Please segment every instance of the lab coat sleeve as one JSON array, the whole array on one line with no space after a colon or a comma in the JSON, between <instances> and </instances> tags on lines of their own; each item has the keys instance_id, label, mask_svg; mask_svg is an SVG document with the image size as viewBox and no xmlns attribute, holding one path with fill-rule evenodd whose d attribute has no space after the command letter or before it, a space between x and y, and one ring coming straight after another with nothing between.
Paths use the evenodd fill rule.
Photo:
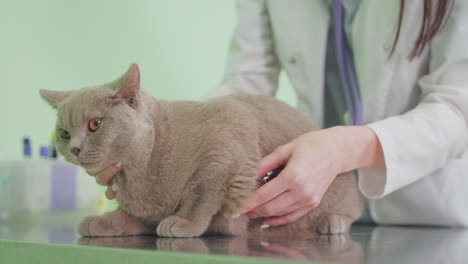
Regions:
<instances>
[{"instance_id":1,"label":"lab coat sleeve","mask_svg":"<svg viewBox=\"0 0 468 264\"><path fill-rule=\"evenodd\" d=\"M386 165L386 169L359 169L359 186L363 194L369 198L378 199L417 180L441 168L452 160L460 157L467 150L468 138L468 1L455 1L455 5L446 25L433 41L431 45L430 56L430 69L429 74L422 77L418 82L422 92L421 100L415 108L401 115L388 118L368 125L377 135L383 150Z\"/></svg>"},{"instance_id":2,"label":"lab coat sleeve","mask_svg":"<svg viewBox=\"0 0 468 264\"><path fill-rule=\"evenodd\" d=\"M206 97L212 97L224 95L233 92L243 92L255 94L272 95L276 93L280 68L274 49L272 36L266 4L264 0L237 0L236 7L238 19L238 24L233 36L229 50L224 77L221 85L217 87L208 93Z\"/></svg>"}]
</instances>

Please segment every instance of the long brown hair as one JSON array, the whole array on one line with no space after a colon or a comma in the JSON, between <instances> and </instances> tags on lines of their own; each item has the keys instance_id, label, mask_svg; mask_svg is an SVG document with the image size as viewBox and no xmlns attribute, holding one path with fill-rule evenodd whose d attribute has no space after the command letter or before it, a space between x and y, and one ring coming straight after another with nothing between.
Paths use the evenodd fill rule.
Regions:
<instances>
[{"instance_id":1,"label":"long brown hair","mask_svg":"<svg viewBox=\"0 0 468 264\"><path fill-rule=\"evenodd\" d=\"M411 60L420 55L423 51L426 46L430 43L441 28L449 15L452 8L455 0L436 0L437 3L434 10L433 0L423 0L424 4L423 12L423 16L421 26L418 38L415 42L413 49L409 55L408 59ZM389 57L390 58L393 54L395 50L399 37L403 18L403 14L405 7L405 0L400 0L400 6L398 24L397 31ZM411 0L414 1L421 1L419 0Z\"/></svg>"}]
</instances>

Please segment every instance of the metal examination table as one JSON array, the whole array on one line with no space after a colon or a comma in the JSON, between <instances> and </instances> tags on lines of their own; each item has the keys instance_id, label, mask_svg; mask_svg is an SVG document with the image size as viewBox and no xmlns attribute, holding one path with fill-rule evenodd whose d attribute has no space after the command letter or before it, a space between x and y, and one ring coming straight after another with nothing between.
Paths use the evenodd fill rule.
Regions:
<instances>
[{"instance_id":1,"label":"metal examination table","mask_svg":"<svg viewBox=\"0 0 468 264\"><path fill-rule=\"evenodd\" d=\"M357 225L353 226L349 235L319 236L308 239L282 239L260 240L235 237L208 237L184 239L162 238L147 236L138 237L80 238L75 231L75 227L86 213L73 212L56 214L32 214L14 217L0 223L0 263L87 263L188 263L192 264L201 263L297 263L302 261L313 262L364 263L468 263L468 230L460 229L416 227L365 226Z\"/></svg>"}]
</instances>

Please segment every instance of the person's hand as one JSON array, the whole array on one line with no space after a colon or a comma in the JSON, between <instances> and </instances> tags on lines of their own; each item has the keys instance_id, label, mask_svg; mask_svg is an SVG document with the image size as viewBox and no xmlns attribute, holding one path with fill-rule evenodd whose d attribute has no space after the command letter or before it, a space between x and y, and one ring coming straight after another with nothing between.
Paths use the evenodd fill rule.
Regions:
<instances>
[{"instance_id":1,"label":"person's hand","mask_svg":"<svg viewBox=\"0 0 468 264\"><path fill-rule=\"evenodd\" d=\"M337 162L341 156L337 142L328 130L320 130L307 133L286 144L279 147L272 153L261 160L258 169L258 175L264 175L268 172L284 164L285 168L276 178L267 183L256 191L253 194L241 208L239 213L246 214L249 218L270 217L261 224L263 228L280 225L295 221L307 213L313 208L318 206L325 192L336 176L342 169L342 165Z\"/></svg>"},{"instance_id":2,"label":"person's hand","mask_svg":"<svg viewBox=\"0 0 468 264\"><path fill-rule=\"evenodd\" d=\"M286 166L278 176L255 191L247 200L240 209L240 214L246 214L249 218L270 217L262 223L261 228L266 228L270 226L276 226L293 222L300 218L319 205L324 194L337 175L358 168L381 165L383 158L380 145L376 136L370 128L364 127L339 127L315 131L307 133L286 144L279 147L273 152L261 160L258 169L258 175L262 176L281 165ZM374 152L365 153L363 146L368 147L370 146L380 150L379 157L367 157L362 153L372 156Z\"/></svg>"},{"instance_id":3,"label":"person's hand","mask_svg":"<svg viewBox=\"0 0 468 264\"><path fill-rule=\"evenodd\" d=\"M123 168L122 164L123 163L119 162L117 163L109 166L97 173L96 178L96 182L100 185L104 186L108 186L106 190L105 194L108 199L114 199L116 195L117 190L117 186L115 185L110 186L110 182L116 174L117 175Z\"/></svg>"}]
</instances>

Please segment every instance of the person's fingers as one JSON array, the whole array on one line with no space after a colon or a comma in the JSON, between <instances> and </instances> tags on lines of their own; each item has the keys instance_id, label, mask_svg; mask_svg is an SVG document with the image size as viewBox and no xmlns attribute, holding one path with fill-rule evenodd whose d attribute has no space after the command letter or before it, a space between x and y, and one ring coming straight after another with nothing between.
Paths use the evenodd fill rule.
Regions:
<instances>
[{"instance_id":1,"label":"person's fingers","mask_svg":"<svg viewBox=\"0 0 468 264\"><path fill-rule=\"evenodd\" d=\"M279 167L280 166L285 164L290 155L294 145L293 143L288 143L277 148L270 154L264 157L259 163L257 170L257 174L260 177L264 176L267 173Z\"/></svg>"},{"instance_id":2,"label":"person's fingers","mask_svg":"<svg viewBox=\"0 0 468 264\"><path fill-rule=\"evenodd\" d=\"M115 175L123 169L122 163L120 162L116 163L107 167L103 170L99 172L96 176L96 182L100 185L104 185L102 186L108 185L108 184Z\"/></svg>"},{"instance_id":3,"label":"person's fingers","mask_svg":"<svg viewBox=\"0 0 468 264\"><path fill-rule=\"evenodd\" d=\"M294 210L299 209L291 206L296 204L296 198L291 191L286 191L281 194L275 198L257 207L246 214L250 218L269 217L274 216L278 216L286 214Z\"/></svg>"},{"instance_id":4,"label":"person's fingers","mask_svg":"<svg viewBox=\"0 0 468 264\"><path fill-rule=\"evenodd\" d=\"M115 198L116 196L117 187L118 186L114 185L111 187L112 186L108 186L107 190L106 188L105 196L109 199L111 200Z\"/></svg>"},{"instance_id":5,"label":"person's fingers","mask_svg":"<svg viewBox=\"0 0 468 264\"><path fill-rule=\"evenodd\" d=\"M240 214L244 214L261 205L273 199L282 193L288 190L288 184L286 184L284 175L281 175L286 172L287 168L284 169L278 176L255 191L247 200L241 207L239 211Z\"/></svg>"},{"instance_id":6,"label":"person's fingers","mask_svg":"<svg viewBox=\"0 0 468 264\"><path fill-rule=\"evenodd\" d=\"M297 200L296 202L287 207L285 207L282 211L278 212L275 216L280 216L285 215L300 209L305 207L299 202Z\"/></svg>"},{"instance_id":7,"label":"person's fingers","mask_svg":"<svg viewBox=\"0 0 468 264\"><path fill-rule=\"evenodd\" d=\"M305 207L282 216L274 217L268 219L263 222L261 226L264 228L266 227L273 226L277 226L293 222L297 220L309 212L312 208L313 207Z\"/></svg>"}]
</instances>

